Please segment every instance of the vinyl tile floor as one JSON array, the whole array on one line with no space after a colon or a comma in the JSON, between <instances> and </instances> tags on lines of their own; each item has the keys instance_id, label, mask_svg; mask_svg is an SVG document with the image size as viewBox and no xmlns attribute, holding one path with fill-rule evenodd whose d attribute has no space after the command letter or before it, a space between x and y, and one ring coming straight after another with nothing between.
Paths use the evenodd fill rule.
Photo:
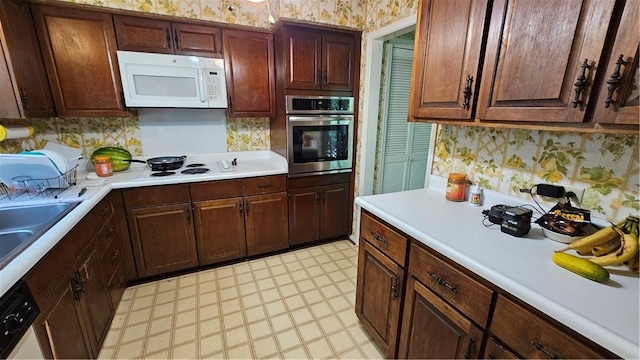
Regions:
<instances>
[{"instance_id":1,"label":"vinyl tile floor","mask_svg":"<svg viewBox=\"0 0 640 360\"><path fill-rule=\"evenodd\" d=\"M354 312L355 304L357 261L357 247L347 239L303 249L134 286L126 289L99 355L99 359L135 359L139 358L176 359L218 358L223 359L318 359L336 358L345 359L382 359L383 355L362 328Z\"/></svg>"}]
</instances>

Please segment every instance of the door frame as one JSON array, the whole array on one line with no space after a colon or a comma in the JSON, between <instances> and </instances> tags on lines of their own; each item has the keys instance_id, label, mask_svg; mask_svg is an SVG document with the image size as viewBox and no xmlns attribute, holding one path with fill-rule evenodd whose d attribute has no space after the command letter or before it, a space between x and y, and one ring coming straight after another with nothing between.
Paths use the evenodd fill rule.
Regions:
<instances>
[{"instance_id":1,"label":"door frame","mask_svg":"<svg viewBox=\"0 0 640 360\"><path fill-rule=\"evenodd\" d=\"M418 14L414 14L372 32L366 34L366 44L364 82L367 86L362 97L363 103L361 121L362 131L360 137L360 153L358 188L358 196L373 195L373 179L375 167L375 160L377 133L382 66L383 46L384 41L391 39L415 29ZM430 154L427 165L427 173L425 179L426 188L433 161L433 151L435 143L435 136L438 131L437 127L431 131Z\"/></svg>"}]
</instances>

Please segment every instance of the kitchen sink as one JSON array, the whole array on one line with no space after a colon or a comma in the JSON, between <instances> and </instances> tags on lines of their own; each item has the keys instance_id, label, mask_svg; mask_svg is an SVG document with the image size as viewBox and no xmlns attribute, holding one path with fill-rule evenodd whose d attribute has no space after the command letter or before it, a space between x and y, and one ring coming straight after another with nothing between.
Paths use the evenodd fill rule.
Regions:
<instances>
[{"instance_id":1,"label":"kitchen sink","mask_svg":"<svg viewBox=\"0 0 640 360\"><path fill-rule=\"evenodd\" d=\"M76 207L80 202L63 202L58 203L31 205L6 208L0 208L0 270L19 254L34 242L68 213Z\"/></svg>"}]
</instances>

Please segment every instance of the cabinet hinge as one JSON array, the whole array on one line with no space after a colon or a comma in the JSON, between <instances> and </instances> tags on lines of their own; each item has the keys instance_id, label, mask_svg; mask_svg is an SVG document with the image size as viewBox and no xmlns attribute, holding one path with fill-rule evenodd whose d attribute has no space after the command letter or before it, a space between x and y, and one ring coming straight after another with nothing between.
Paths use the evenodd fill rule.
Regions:
<instances>
[{"instance_id":1,"label":"cabinet hinge","mask_svg":"<svg viewBox=\"0 0 640 360\"><path fill-rule=\"evenodd\" d=\"M395 276L392 283L391 289L393 297L393 299L396 299L398 296L398 285L399 277Z\"/></svg>"}]
</instances>

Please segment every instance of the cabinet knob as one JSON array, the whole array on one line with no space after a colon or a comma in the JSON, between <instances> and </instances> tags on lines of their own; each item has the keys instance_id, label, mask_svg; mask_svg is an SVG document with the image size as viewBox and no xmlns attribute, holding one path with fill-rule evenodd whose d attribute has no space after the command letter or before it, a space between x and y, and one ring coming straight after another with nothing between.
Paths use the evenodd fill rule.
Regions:
<instances>
[{"instance_id":1,"label":"cabinet knob","mask_svg":"<svg viewBox=\"0 0 640 360\"><path fill-rule=\"evenodd\" d=\"M167 27L166 32L166 38L167 48L171 49L172 47L172 45L170 31Z\"/></svg>"},{"instance_id":2,"label":"cabinet knob","mask_svg":"<svg viewBox=\"0 0 640 360\"><path fill-rule=\"evenodd\" d=\"M22 86L20 89L20 93L23 105L25 109L29 109L30 108L29 103L29 98L27 94L25 89Z\"/></svg>"},{"instance_id":3,"label":"cabinet knob","mask_svg":"<svg viewBox=\"0 0 640 360\"><path fill-rule=\"evenodd\" d=\"M378 234L374 232L371 232L371 235L374 239L375 240L383 244L387 245L388 243L388 241L384 238Z\"/></svg>"},{"instance_id":4,"label":"cabinet knob","mask_svg":"<svg viewBox=\"0 0 640 360\"><path fill-rule=\"evenodd\" d=\"M180 48L178 32L177 30L174 30L174 36L175 50L179 50Z\"/></svg>"},{"instance_id":5,"label":"cabinet knob","mask_svg":"<svg viewBox=\"0 0 640 360\"><path fill-rule=\"evenodd\" d=\"M608 88L608 92L607 97L605 101L605 108L609 108L612 103L615 103L615 100L612 99L614 91L617 89L620 84L620 76L621 78L620 69L621 65L628 63L623 60L624 56L623 54L620 54L616 62L616 66L613 73L610 76L609 80L607 80Z\"/></svg>"},{"instance_id":6,"label":"cabinet knob","mask_svg":"<svg viewBox=\"0 0 640 360\"><path fill-rule=\"evenodd\" d=\"M444 286L446 288L451 291L455 293L457 293L457 288L454 286L448 283L446 280L435 273L433 272L429 272L428 274L433 278L436 280L437 284Z\"/></svg>"},{"instance_id":7,"label":"cabinet knob","mask_svg":"<svg viewBox=\"0 0 640 360\"><path fill-rule=\"evenodd\" d=\"M471 359L472 357L472 352L471 354L472 347L475 342L476 341L472 338L470 338L467 345L466 349L465 349L463 354L466 360L467 359Z\"/></svg>"}]
</instances>

